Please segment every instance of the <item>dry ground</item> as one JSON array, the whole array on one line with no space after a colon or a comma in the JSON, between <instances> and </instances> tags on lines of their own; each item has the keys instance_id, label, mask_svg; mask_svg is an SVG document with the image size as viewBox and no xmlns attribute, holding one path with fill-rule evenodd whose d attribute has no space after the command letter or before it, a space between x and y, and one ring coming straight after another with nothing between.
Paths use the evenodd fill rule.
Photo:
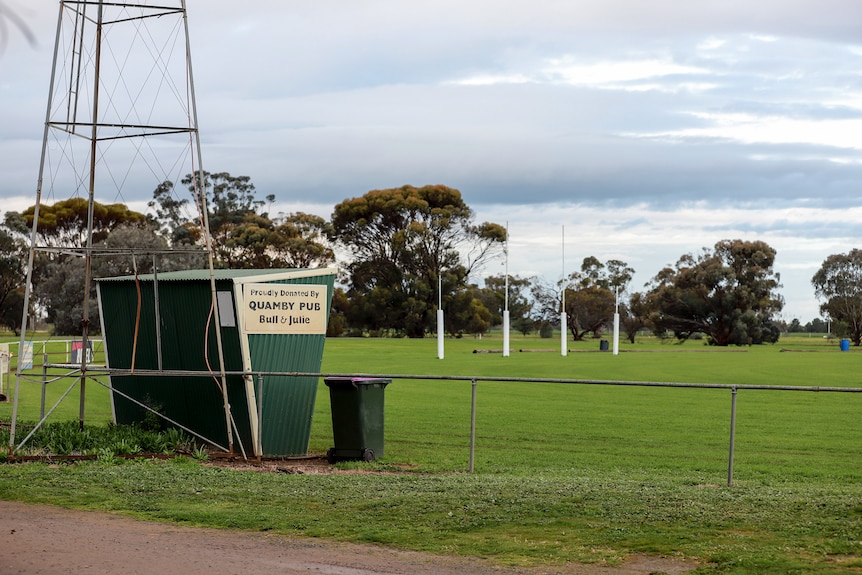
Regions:
<instances>
[{"instance_id":1,"label":"dry ground","mask_svg":"<svg viewBox=\"0 0 862 575\"><path fill-rule=\"evenodd\" d=\"M370 545L359 545L262 533L187 527L140 520L108 513L70 510L49 506L0 501L0 575L49 575L62 574L113 575L235 575L261 572L282 574L359 575L631 575L683 574L693 571L698 565L674 558L633 555L622 566L574 565L520 569L496 566L487 561L392 550ZM211 464L265 472L302 473L340 473L320 459L258 463L215 461Z\"/></svg>"}]
</instances>

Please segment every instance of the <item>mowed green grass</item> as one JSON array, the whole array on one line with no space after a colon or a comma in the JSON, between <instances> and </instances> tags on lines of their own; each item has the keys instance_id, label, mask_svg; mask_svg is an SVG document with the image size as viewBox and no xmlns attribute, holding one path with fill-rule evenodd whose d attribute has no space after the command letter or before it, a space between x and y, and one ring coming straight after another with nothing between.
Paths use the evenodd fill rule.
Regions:
<instances>
[{"instance_id":1,"label":"mowed green grass","mask_svg":"<svg viewBox=\"0 0 862 575\"><path fill-rule=\"evenodd\" d=\"M727 480L731 403L731 390L524 382L498 382L478 379L475 468L480 472L579 469L699 470L705 479L718 484ZM509 358L499 353L473 353L503 348L499 333L483 339L446 339L444 359L437 359L437 340L342 338L327 340L322 369L323 373L411 375L666 382L783 386L862 387L862 351L839 352L838 342L820 337L786 337L777 345L715 349L694 340L681 345L642 337L636 344L621 341L619 355L599 351L599 341L569 342L567 356L561 356L559 339L513 336ZM775 474L791 476L856 478L859 470L854 461L862 454L862 427L857 423L862 407L862 394L743 390L738 391L734 472L735 481ZM468 469L472 386L470 380L395 379L386 391L386 461L430 471L460 471ZM320 454L333 445L328 390L321 381L309 449ZM46 410L72 385L72 390L52 416L53 420L78 419L80 390L74 379L62 379L47 386ZM90 381L86 388L85 421L99 425L111 420L107 388ZM21 384L19 420L38 421L42 386L26 378ZM0 420L9 421L13 403L0 403Z\"/></svg>"},{"instance_id":2,"label":"mowed green grass","mask_svg":"<svg viewBox=\"0 0 862 575\"><path fill-rule=\"evenodd\" d=\"M40 419L43 387L45 394L45 412L55 409L51 414L51 421L65 421L79 418L81 392L79 377L59 377L69 374L71 370L55 369L48 370L48 385L42 385L42 364L44 360L43 350L48 349L48 363L58 364L69 361L67 340L63 338L53 338L37 337L33 339L35 350L33 360L34 368L25 371L18 386L19 394L18 417L20 421L35 422ZM85 407L85 422L96 425L105 424L112 420L109 392L106 386L108 380L103 377L86 379L84 389ZM0 387L9 400L5 402L0 402L0 421L10 421L13 408L13 400L16 384L15 377L16 359L12 360L11 373L3 375ZM104 365L101 341L94 345L95 351L94 363ZM18 338L8 336L0 338L1 343L12 343L12 353L17 351ZM65 398L61 403L57 403L65 394Z\"/></svg>"},{"instance_id":3,"label":"mowed green grass","mask_svg":"<svg viewBox=\"0 0 862 575\"><path fill-rule=\"evenodd\" d=\"M397 379L385 390L386 456L377 462L339 464L379 472L367 474L293 475L227 471L185 462L138 461L117 466L93 463L58 468L45 465L0 466L0 497L130 513L143 517L201 525L309 535L439 553L485 557L496 563L518 565L561 565L580 562L619 562L632 553L678 556L698 561L700 573L862 573L862 394L739 389L737 396L736 450L733 487L727 487L731 390L487 381L477 381L476 474L468 475L471 381ZM633 345L623 342L619 356L598 352L598 341L568 344L572 352L561 358L558 339L513 337L511 357L472 351L501 348L499 334L480 340L446 340L445 359L437 359L436 340L328 339L322 368L325 373L442 375L842 387L862 387L862 351L838 352L838 341L819 338L788 338L775 345L717 350L693 341L680 345L644 339ZM327 388L321 383L312 427L311 452L322 453L333 444ZM70 412L77 418L76 392ZM550 351L519 353L526 348Z\"/></svg>"},{"instance_id":4,"label":"mowed green grass","mask_svg":"<svg viewBox=\"0 0 862 575\"><path fill-rule=\"evenodd\" d=\"M521 382L478 381L477 386L476 471L588 469L700 470L708 481L719 483L727 479L732 392L727 389L703 389ZM412 374L569 379L862 388L862 351L839 352L837 342L814 338L789 339L777 345L717 350L692 341L682 345L653 342L621 345L620 355L598 352L598 341L570 344L566 358L559 353L559 340L516 339L510 358L498 353L473 353L473 349L500 349L499 337L480 340L447 340L444 359L438 360L435 340L406 340L337 339L328 341L322 371L329 373ZM856 460L862 455L862 394L741 389L737 395L735 481L766 475L861 478ZM466 469L469 463L471 381L395 379L386 391L386 458L434 470ZM331 434L327 388L321 385L314 422L311 449L320 452L330 446ZM524 353L517 349L554 349L553 351ZM781 349L810 350L785 352Z\"/></svg>"}]
</instances>

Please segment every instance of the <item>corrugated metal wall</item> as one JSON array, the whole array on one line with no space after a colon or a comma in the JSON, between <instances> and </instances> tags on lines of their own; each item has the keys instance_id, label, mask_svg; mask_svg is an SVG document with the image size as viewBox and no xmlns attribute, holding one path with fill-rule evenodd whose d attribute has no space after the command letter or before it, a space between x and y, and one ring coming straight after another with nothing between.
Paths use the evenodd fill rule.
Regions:
<instances>
[{"instance_id":1,"label":"corrugated metal wall","mask_svg":"<svg viewBox=\"0 0 862 575\"><path fill-rule=\"evenodd\" d=\"M161 312L162 370L219 370L214 324L206 327L212 299L209 282L159 281L158 287ZM138 297L134 280L115 281L99 281L103 330L111 368L158 369L156 341L153 281L140 281L140 321L136 320ZM227 447L227 432L221 392L215 379L201 377L130 376L111 378L113 387L159 410L172 419L223 446ZM229 400L243 446L249 451L253 448L245 388L242 377L228 378ZM243 371L238 328L222 328L225 366L228 371ZM147 411L118 395L114 395L116 423L129 424L143 422ZM232 289L232 281L219 281L219 289ZM138 331L135 345L136 322Z\"/></svg>"},{"instance_id":2,"label":"corrugated metal wall","mask_svg":"<svg viewBox=\"0 0 862 575\"><path fill-rule=\"evenodd\" d=\"M250 405L244 381L240 376L228 376L229 399L242 446L235 436L235 451L254 454L250 410L259 414L262 454L269 456L303 455L307 452L318 384L317 377L266 376L262 382L262 406ZM219 371L214 324L207 325L212 298L208 276L200 270L159 274L158 286L163 370ZM98 282L105 345L111 368L157 370L155 286L152 276L144 276L136 283L133 277L104 279ZM147 404L212 441L227 447L227 434L222 397L216 378L135 375L112 378L112 387ZM277 372L320 372L325 335L291 334L249 334L248 339L249 359L252 371ZM234 281L253 276L255 282L323 285L327 287L327 318L329 312L335 276L331 273L268 281L266 275L283 275L288 270L217 270L217 291L234 291ZM239 327L221 327L226 371L245 371ZM117 422L123 424L144 422L147 411L115 393L114 405ZM141 308L139 320L136 313L139 304ZM259 380L253 382L256 394Z\"/></svg>"},{"instance_id":3,"label":"corrugated metal wall","mask_svg":"<svg viewBox=\"0 0 862 575\"><path fill-rule=\"evenodd\" d=\"M264 455L301 455L307 452L319 378L306 377L269 376L264 379L261 424L261 442ZM248 336L251 362L253 371L306 372L320 372L325 339L323 335L252 334ZM323 275L271 283L326 285L329 296L327 300L327 318L329 311L335 276Z\"/></svg>"}]
</instances>

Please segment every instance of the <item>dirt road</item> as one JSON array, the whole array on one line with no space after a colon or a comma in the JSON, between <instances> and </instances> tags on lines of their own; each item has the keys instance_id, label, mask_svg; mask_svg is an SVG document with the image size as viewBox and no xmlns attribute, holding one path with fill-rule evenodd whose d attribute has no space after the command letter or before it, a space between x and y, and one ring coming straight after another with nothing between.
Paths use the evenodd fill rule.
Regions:
<instances>
[{"instance_id":1,"label":"dirt road","mask_svg":"<svg viewBox=\"0 0 862 575\"><path fill-rule=\"evenodd\" d=\"M670 558L633 557L620 567L581 565L523 570L497 567L481 560L443 557L420 553L393 551L376 547L226 530L191 528L139 520L107 513L74 511L47 506L0 501L0 575L117 575L236 575L252 573L340 575L518 575L645 575L655 573L678 574L690 572L696 565Z\"/></svg>"}]
</instances>

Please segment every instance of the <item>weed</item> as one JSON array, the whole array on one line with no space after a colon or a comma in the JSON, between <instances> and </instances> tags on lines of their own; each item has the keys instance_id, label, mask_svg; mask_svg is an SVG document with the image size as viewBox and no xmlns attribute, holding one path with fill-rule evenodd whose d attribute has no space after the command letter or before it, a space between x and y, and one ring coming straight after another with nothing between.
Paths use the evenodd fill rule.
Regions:
<instances>
[{"instance_id":1,"label":"weed","mask_svg":"<svg viewBox=\"0 0 862 575\"><path fill-rule=\"evenodd\" d=\"M161 436L164 441L163 453L178 452L187 452L191 450L193 446L193 443L190 437L180 430L176 428L168 428Z\"/></svg>"},{"instance_id":2,"label":"weed","mask_svg":"<svg viewBox=\"0 0 862 575\"><path fill-rule=\"evenodd\" d=\"M209 452L205 446L199 446L192 450L192 456L194 460L203 462L209 460Z\"/></svg>"},{"instance_id":3,"label":"weed","mask_svg":"<svg viewBox=\"0 0 862 575\"><path fill-rule=\"evenodd\" d=\"M136 426L109 425L103 426L87 426L81 430L77 421L60 421L46 424L36 431L24 447L18 451L18 455L71 455L100 454L104 449L118 455L138 455L146 453L166 454L181 451L191 445L191 440L183 433L172 428L163 433L148 431ZM10 429L3 427L0 431L0 443L4 442L8 445ZM19 438L25 437L33 428L33 424L22 424Z\"/></svg>"},{"instance_id":4,"label":"weed","mask_svg":"<svg viewBox=\"0 0 862 575\"><path fill-rule=\"evenodd\" d=\"M117 456L111 449L106 448L102 448L97 451L97 461L102 464L109 466L117 465L123 462L123 459Z\"/></svg>"},{"instance_id":5,"label":"weed","mask_svg":"<svg viewBox=\"0 0 862 575\"><path fill-rule=\"evenodd\" d=\"M164 407L160 404L156 403L149 395L146 395L142 402L150 409L145 411L144 417L140 425L144 430L157 432L165 430L165 421L157 413L162 413Z\"/></svg>"},{"instance_id":6,"label":"weed","mask_svg":"<svg viewBox=\"0 0 862 575\"><path fill-rule=\"evenodd\" d=\"M116 441L111 444L110 450L119 455L136 455L142 453L140 445L136 444L125 438L123 438Z\"/></svg>"}]
</instances>

